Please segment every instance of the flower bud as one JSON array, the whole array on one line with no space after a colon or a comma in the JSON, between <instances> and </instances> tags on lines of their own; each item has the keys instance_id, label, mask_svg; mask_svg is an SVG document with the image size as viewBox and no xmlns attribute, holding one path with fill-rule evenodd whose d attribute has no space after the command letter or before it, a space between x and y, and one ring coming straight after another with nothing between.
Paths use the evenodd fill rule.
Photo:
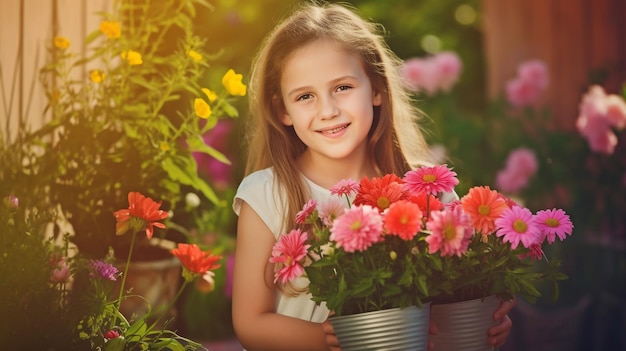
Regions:
<instances>
[{"instance_id":1,"label":"flower bud","mask_svg":"<svg viewBox=\"0 0 626 351\"><path fill-rule=\"evenodd\" d=\"M394 251L390 251L389 255L391 259L392 260L396 260L397 258L397 253Z\"/></svg>"},{"instance_id":2,"label":"flower bud","mask_svg":"<svg viewBox=\"0 0 626 351\"><path fill-rule=\"evenodd\" d=\"M108 339L114 339L120 337L119 332L113 329L110 330L105 333L105 338Z\"/></svg>"},{"instance_id":3,"label":"flower bud","mask_svg":"<svg viewBox=\"0 0 626 351\"><path fill-rule=\"evenodd\" d=\"M192 192L188 192L185 197L185 201L187 208L195 208L199 206L200 204L200 199L198 195Z\"/></svg>"}]
</instances>

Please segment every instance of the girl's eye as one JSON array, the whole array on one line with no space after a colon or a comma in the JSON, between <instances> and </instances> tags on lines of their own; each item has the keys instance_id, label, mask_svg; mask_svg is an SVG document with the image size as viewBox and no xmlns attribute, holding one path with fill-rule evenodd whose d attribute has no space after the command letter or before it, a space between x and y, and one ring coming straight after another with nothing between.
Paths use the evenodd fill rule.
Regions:
<instances>
[{"instance_id":1,"label":"girl's eye","mask_svg":"<svg viewBox=\"0 0 626 351\"><path fill-rule=\"evenodd\" d=\"M337 87L336 91L340 92L341 91L345 91L351 89L351 86L346 85L342 85L338 87Z\"/></svg>"},{"instance_id":2,"label":"girl's eye","mask_svg":"<svg viewBox=\"0 0 626 351\"><path fill-rule=\"evenodd\" d=\"M307 100L311 98L312 98L312 94L304 94L299 96L298 96L296 100L296 101L300 101Z\"/></svg>"}]
</instances>

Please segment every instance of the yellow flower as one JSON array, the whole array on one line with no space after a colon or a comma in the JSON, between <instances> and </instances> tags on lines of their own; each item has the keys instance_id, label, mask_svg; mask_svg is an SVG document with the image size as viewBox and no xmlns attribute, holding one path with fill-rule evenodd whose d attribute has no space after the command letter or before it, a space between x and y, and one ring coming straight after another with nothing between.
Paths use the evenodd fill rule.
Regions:
<instances>
[{"instance_id":1,"label":"yellow flower","mask_svg":"<svg viewBox=\"0 0 626 351\"><path fill-rule=\"evenodd\" d=\"M119 22L107 21L102 21L99 26L101 32L105 35L110 39L120 38L121 34L120 24Z\"/></svg>"},{"instance_id":2,"label":"yellow flower","mask_svg":"<svg viewBox=\"0 0 626 351\"><path fill-rule=\"evenodd\" d=\"M142 59L141 54L135 51L129 50L127 51L123 51L120 56L125 60L127 61L129 65L139 65L143 63Z\"/></svg>"},{"instance_id":3,"label":"yellow flower","mask_svg":"<svg viewBox=\"0 0 626 351\"><path fill-rule=\"evenodd\" d=\"M70 41L66 37L60 36L56 36L54 39L54 46L59 49L65 50L66 49L70 46Z\"/></svg>"},{"instance_id":4,"label":"yellow flower","mask_svg":"<svg viewBox=\"0 0 626 351\"><path fill-rule=\"evenodd\" d=\"M202 118L207 119L211 114L212 113L211 108L207 102L200 98L196 98L194 101L194 108L196 115Z\"/></svg>"},{"instance_id":5,"label":"yellow flower","mask_svg":"<svg viewBox=\"0 0 626 351\"><path fill-rule=\"evenodd\" d=\"M166 152L170 150L170 146L167 142L163 141L161 141L159 146L161 151L164 152Z\"/></svg>"},{"instance_id":6,"label":"yellow flower","mask_svg":"<svg viewBox=\"0 0 626 351\"><path fill-rule=\"evenodd\" d=\"M104 80L105 76L104 72L100 70L96 69L90 71L90 78L92 82L96 83L100 83Z\"/></svg>"},{"instance_id":7,"label":"yellow flower","mask_svg":"<svg viewBox=\"0 0 626 351\"><path fill-rule=\"evenodd\" d=\"M188 56L192 58L194 61L199 62L202 60L202 55L197 52L193 50L189 50L188 52Z\"/></svg>"},{"instance_id":8,"label":"yellow flower","mask_svg":"<svg viewBox=\"0 0 626 351\"><path fill-rule=\"evenodd\" d=\"M222 80L222 84L231 95L245 96L246 92L246 86L242 82L242 74L236 74L233 69L229 69L223 77Z\"/></svg>"},{"instance_id":9,"label":"yellow flower","mask_svg":"<svg viewBox=\"0 0 626 351\"><path fill-rule=\"evenodd\" d=\"M209 101L210 102L214 102L217 98L217 94L213 91L209 89L205 88L201 88L202 92L204 92L207 97Z\"/></svg>"}]
</instances>

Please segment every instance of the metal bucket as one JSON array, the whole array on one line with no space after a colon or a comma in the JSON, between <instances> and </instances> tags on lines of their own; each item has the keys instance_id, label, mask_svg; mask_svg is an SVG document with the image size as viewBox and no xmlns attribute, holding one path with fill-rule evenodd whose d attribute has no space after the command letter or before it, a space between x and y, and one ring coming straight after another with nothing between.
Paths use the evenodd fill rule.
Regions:
<instances>
[{"instance_id":1,"label":"metal bucket","mask_svg":"<svg viewBox=\"0 0 626 351\"><path fill-rule=\"evenodd\" d=\"M487 343L487 330L498 322L493 320L493 314L500 304L500 300L495 296L490 296L485 298L445 304L433 304L431 307L431 319L438 330L438 334L430 336L434 343L434 349L438 351L492 351L497 349Z\"/></svg>"},{"instance_id":2,"label":"metal bucket","mask_svg":"<svg viewBox=\"0 0 626 351\"><path fill-rule=\"evenodd\" d=\"M335 317L331 317L330 321L338 338L342 351L366 351L370 350L383 351L426 351L428 344L428 333L430 310L430 303L426 303L420 308L414 306L401 309L397 308L352 315Z\"/></svg>"}]
</instances>

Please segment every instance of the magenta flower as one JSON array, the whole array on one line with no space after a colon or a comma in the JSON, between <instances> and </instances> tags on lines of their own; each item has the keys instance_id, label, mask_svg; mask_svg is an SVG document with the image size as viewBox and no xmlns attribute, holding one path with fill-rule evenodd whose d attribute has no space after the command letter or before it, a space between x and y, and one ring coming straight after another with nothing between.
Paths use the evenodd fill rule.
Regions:
<instances>
[{"instance_id":1,"label":"magenta flower","mask_svg":"<svg viewBox=\"0 0 626 351\"><path fill-rule=\"evenodd\" d=\"M495 220L495 225L497 230L496 235L499 237L503 237L503 241L511 243L511 249L516 249L521 241L524 247L529 248L534 244L540 244L542 239L540 230L536 224L536 220L529 209L518 206L514 206L505 210L500 217Z\"/></svg>"},{"instance_id":2,"label":"magenta flower","mask_svg":"<svg viewBox=\"0 0 626 351\"><path fill-rule=\"evenodd\" d=\"M272 257L268 260L272 263L277 263L282 264L282 268L276 271L274 282L280 281L283 284L293 280L300 276L305 272L301 261L306 257L307 251L310 245L306 244L308 233L296 229L287 234L281 235L279 239L272 249Z\"/></svg>"},{"instance_id":3,"label":"magenta flower","mask_svg":"<svg viewBox=\"0 0 626 351\"><path fill-rule=\"evenodd\" d=\"M450 207L442 211L435 211L431 214L431 218L426 224L427 228L432 232L425 239L429 246L429 253L434 253L440 250L442 256L449 256L456 255L459 257L467 251L473 234L473 229L470 216L463 211L461 206Z\"/></svg>"},{"instance_id":4,"label":"magenta flower","mask_svg":"<svg viewBox=\"0 0 626 351\"><path fill-rule=\"evenodd\" d=\"M350 196L354 195L358 192L359 188L359 182L351 179L343 179L332 187L330 189L331 194L341 196Z\"/></svg>"},{"instance_id":5,"label":"magenta flower","mask_svg":"<svg viewBox=\"0 0 626 351\"><path fill-rule=\"evenodd\" d=\"M412 58L405 61L400 70L402 77L410 89L416 91L423 91L431 96L440 91L448 92L458 80L462 69L462 63L459 57L456 53L447 51L439 53L425 58Z\"/></svg>"},{"instance_id":6,"label":"magenta flower","mask_svg":"<svg viewBox=\"0 0 626 351\"><path fill-rule=\"evenodd\" d=\"M113 329L110 330L106 332L104 337L109 340L112 339L118 338L120 336L119 332Z\"/></svg>"},{"instance_id":7,"label":"magenta flower","mask_svg":"<svg viewBox=\"0 0 626 351\"><path fill-rule=\"evenodd\" d=\"M431 194L435 195L440 192L451 192L459 182L454 172L445 165L438 165L440 166L426 167L422 167L407 172L403 179L405 183L404 186L405 190L414 195L427 194Z\"/></svg>"},{"instance_id":8,"label":"magenta flower","mask_svg":"<svg viewBox=\"0 0 626 351\"><path fill-rule=\"evenodd\" d=\"M508 102L512 105L518 107L530 106L538 101L541 95L547 87L548 83L548 71L545 63L539 60L531 60L523 63L518 66L518 70L517 77L507 82L506 87L506 93Z\"/></svg>"},{"instance_id":9,"label":"magenta flower","mask_svg":"<svg viewBox=\"0 0 626 351\"><path fill-rule=\"evenodd\" d=\"M612 129L614 127L619 129L626 127L626 102L622 97L613 94L607 95L602 87L597 85L592 85L582 99L579 109L579 115L576 122L576 127L582 136L586 138L592 151L607 154L613 154L618 141L617 137Z\"/></svg>"},{"instance_id":10,"label":"magenta flower","mask_svg":"<svg viewBox=\"0 0 626 351\"><path fill-rule=\"evenodd\" d=\"M548 243L552 244L556 239L557 236L561 241L565 239L567 235L572 235L573 225L569 216L561 209L552 209L550 210L542 210L538 211L535 217L538 226L541 232L547 239Z\"/></svg>"},{"instance_id":11,"label":"magenta flower","mask_svg":"<svg viewBox=\"0 0 626 351\"><path fill-rule=\"evenodd\" d=\"M507 159L505 168L498 172L496 179L497 188L502 191L508 193L516 193L528 184L530 178L535 175L538 169L538 162L534 152L531 150L523 147L512 150Z\"/></svg>"},{"instance_id":12,"label":"magenta flower","mask_svg":"<svg viewBox=\"0 0 626 351\"><path fill-rule=\"evenodd\" d=\"M90 263L92 271L94 275L96 274L100 277L112 281L116 281L119 274L119 270L114 266L106 262L99 260L91 260Z\"/></svg>"},{"instance_id":13,"label":"magenta flower","mask_svg":"<svg viewBox=\"0 0 626 351\"><path fill-rule=\"evenodd\" d=\"M381 215L377 209L369 205L354 206L354 207L345 210L344 214L337 218L330 230L331 231L330 240L335 241L338 247L343 247L345 252L363 251L375 243L381 240L381 236L383 232L383 221Z\"/></svg>"},{"instance_id":14,"label":"magenta flower","mask_svg":"<svg viewBox=\"0 0 626 351\"><path fill-rule=\"evenodd\" d=\"M314 199L310 199L303 207L303 209L298 212L295 219L296 223L300 224L304 224L307 220L310 215L314 213L315 209L316 209L317 203Z\"/></svg>"},{"instance_id":15,"label":"magenta flower","mask_svg":"<svg viewBox=\"0 0 626 351\"><path fill-rule=\"evenodd\" d=\"M462 68L462 62L456 53L448 51L444 51L437 54L433 57L436 69L439 79L438 83L440 91L449 92L454 85L458 81Z\"/></svg>"}]
</instances>

